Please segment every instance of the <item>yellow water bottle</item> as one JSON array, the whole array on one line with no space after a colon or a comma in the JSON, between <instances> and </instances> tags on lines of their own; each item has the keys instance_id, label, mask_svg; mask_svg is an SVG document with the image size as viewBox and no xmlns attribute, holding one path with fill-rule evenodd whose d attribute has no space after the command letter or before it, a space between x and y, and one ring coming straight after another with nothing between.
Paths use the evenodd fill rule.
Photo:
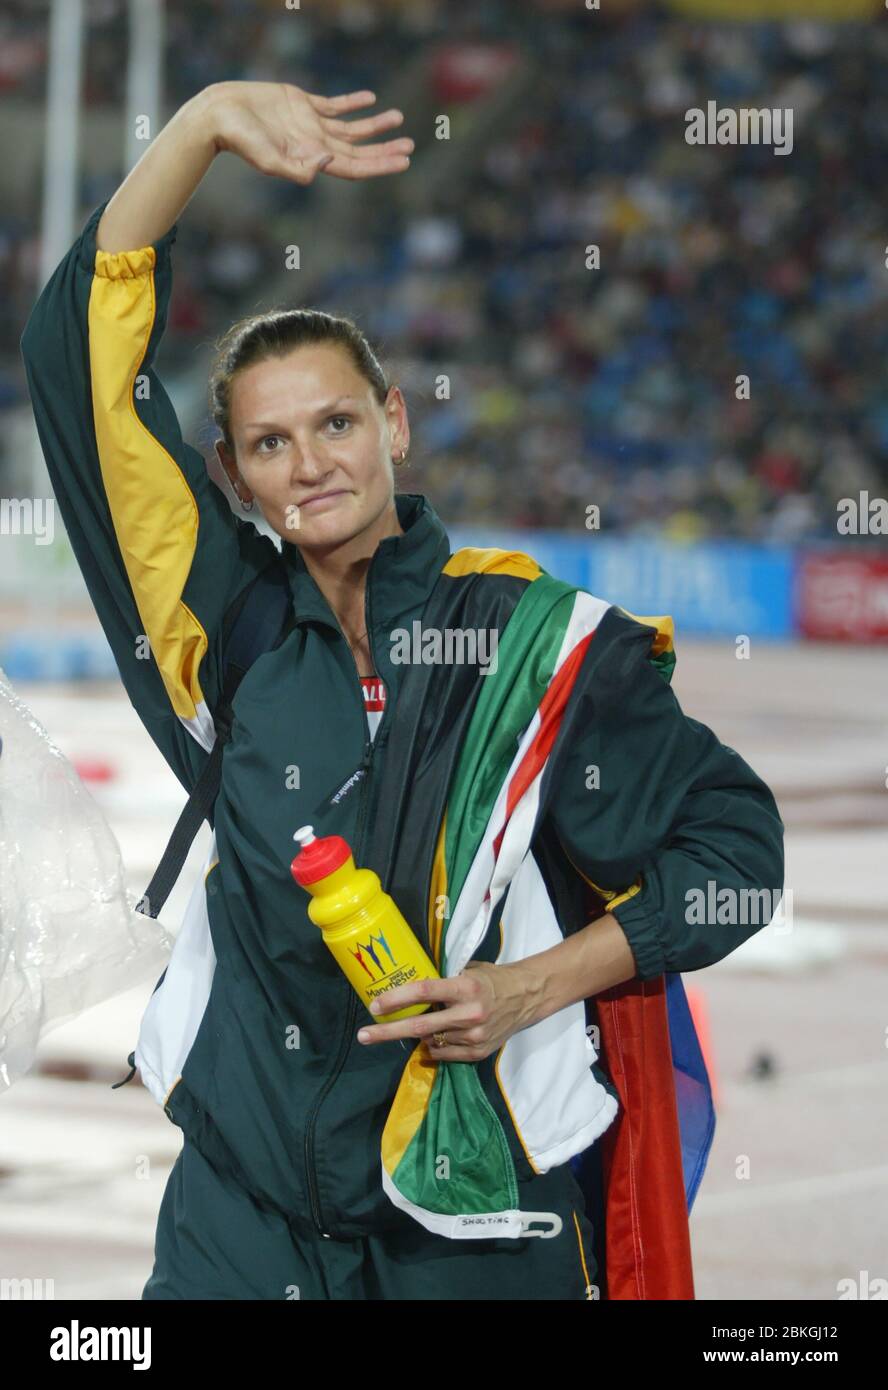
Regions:
<instances>
[{"instance_id":1,"label":"yellow water bottle","mask_svg":"<svg viewBox=\"0 0 888 1390\"><path fill-rule=\"evenodd\" d=\"M390 895L382 889L380 878L373 870L356 867L349 845L340 835L315 838L311 824L299 828L292 837L302 846L290 865L292 877L313 896L307 910L311 919L321 930L327 947L366 1006L397 986L422 979L440 978L439 973ZM389 1013L374 1015L374 1021L394 1021L428 1011L430 1003L418 1003Z\"/></svg>"}]
</instances>

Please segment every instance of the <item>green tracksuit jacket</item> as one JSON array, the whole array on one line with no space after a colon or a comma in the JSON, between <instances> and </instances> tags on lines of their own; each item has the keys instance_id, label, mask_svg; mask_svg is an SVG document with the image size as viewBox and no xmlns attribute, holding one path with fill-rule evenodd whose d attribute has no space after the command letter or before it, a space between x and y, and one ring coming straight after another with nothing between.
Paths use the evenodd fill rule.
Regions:
<instances>
[{"instance_id":1,"label":"green tracksuit jacket","mask_svg":"<svg viewBox=\"0 0 888 1390\"><path fill-rule=\"evenodd\" d=\"M294 1231L352 1239L403 1223L380 1184L380 1136L408 1055L396 1041L365 1048L357 1040L351 991L307 914L308 896L290 877L294 829L310 821L318 835L343 834L360 864L375 777L396 711L402 667L390 659L388 633L418 620L450 548L442 523L423 495L396 496L404 535L383 539L368 570L365 614L376 670L388 689L385 715L372 740L355 662L336 618L306 568L296 544L283 543L297 624L279 649L259 658L238 688L205 875L194 891L170 964L145 1013L136 1056L144 1084L215 1169L285 1214ZM220 697L220 638L223 616L237 594L277 553L274 543L232 512L198 452L183 441L174 411L153 367L169 307L175 226L153 246L115 254L97 251L94 238L102 203L46 285L25 327L22 349L35 416L57 504L130 701L165 759L187 791L194 785L214 740L212 712ZM783 881L782 826L772 794L741 757L685 713L648 658L652 629L611 607L594 639L602 671L602 695L556 797L551 826L576 868L600 888L629 938L641 978L704 967L734 950L758 925L708 927L688 922L686 894L693 888L780 889ZM317 803L364 763L370 772L334 812L315 815ZM601 791L590 797L585 774L598 767Z\"/></svg>"}]
</instances>

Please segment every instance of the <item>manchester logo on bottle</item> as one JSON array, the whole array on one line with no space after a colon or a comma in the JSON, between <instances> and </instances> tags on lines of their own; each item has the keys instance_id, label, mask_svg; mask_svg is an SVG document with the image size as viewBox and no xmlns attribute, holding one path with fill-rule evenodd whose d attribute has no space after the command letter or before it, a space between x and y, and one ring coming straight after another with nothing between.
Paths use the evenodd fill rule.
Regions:
<instances>
[{"instance_id":1,"label":"manchester logo on bottle","mask_svg":"<svg viewBox=\"0 0 888 1390\"><path fill-rule=\"evenodd\" d=\"M359 942L348 948L352 957L368 976L372 986L367 988L368 997L373 997L417 977L417 969L414 965L400 966L382 932L378 934L371 934L367 942Z\"/></svg>"},{"instance_id":2,"label":"manchester logo on bottle","mask_svg":"<svg viewBox=\"0 0 888 1390\"><path fill-rule=\"evenodd\" d=\"M364 970L372 982L382 978L398 965L394 955L381 931L378 935L371 934L367 942L359 942L353 947L349 948L351 955ZM372 973L367 957L379 973L376 976ZM380 947L386 958L380 958Z\"/></svg>"}]
</instances>

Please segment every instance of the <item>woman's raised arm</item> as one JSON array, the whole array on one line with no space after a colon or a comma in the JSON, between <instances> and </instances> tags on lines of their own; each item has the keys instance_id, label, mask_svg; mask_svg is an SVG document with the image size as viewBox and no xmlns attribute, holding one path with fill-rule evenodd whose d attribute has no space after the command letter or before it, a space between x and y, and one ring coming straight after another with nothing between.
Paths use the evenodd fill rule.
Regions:
<instances>
[{"instance_id":1,"label":"woman's raised arm","mask_svg":"<svg viewBox=\"0 0 888 1390\"><path fill-rule=\"evenodd\" d=\"M326 158L327 171L348 179L404 170L410 160L385 144L358 149L351 143L403 119L397 111L345 126L338 115L368 102L371 92L333 98L315 97L280 83L222 83L193 98L168 122L110 201L98 207L43 289L25 325L21 348L37 428L55 498L82 574L132 705L184 787L192 786L215 739L213 713L221 692L221 641L224 617L232 601L260 570L275 560L275 544L235 514L208 473L203 456L183 439L175 411L154 366L170 306L175 220L220 150L235 152L261 171L309 184Z\"/></svg>"},{"instance_id":2,"label":"woman's raised arm","mask_svg":"<svg viewBox=\"0 0 888 1390\"><path fill-rule=\"evenodd\" d=\"M145 152L106 207L98 227L96 243L99 250L114 252L145 246L161 238L177 220L218 153L229 150L263 173L309 185L321 169L331 175L352 180L406 170L414 141L405 137L370 145L356 144L401 123L404 115L396 108L358 121L345 122L342 117L375 101L375 94L365 90L334 97L316 96L290 84L234 81L211 85L182 106Z\"/></svg>"}]
</instances>

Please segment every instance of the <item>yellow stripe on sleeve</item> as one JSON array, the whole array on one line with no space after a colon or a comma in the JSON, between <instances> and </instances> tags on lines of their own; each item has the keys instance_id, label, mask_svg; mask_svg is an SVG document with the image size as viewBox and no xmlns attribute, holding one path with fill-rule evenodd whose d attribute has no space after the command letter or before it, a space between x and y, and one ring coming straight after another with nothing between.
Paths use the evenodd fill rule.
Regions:
<instances>
[{"instance_id":1,"label":"yellow stripe on sleeve","mask_svg":"<svg viewBox=\"0 0 888 1390\"><path fill-rule=\"evenodd\" d=\"M209 642L204 628L182 598L196 549L199 520L197 501L177 461L140 420L134 403L134 386L149 343L156 316L154 273L156 255L153 246L138 250L114 253L97 251L88 314L91 377L95 433L102 477L119 546L135 602L174 712L185 721L198 721L205 703L197 673Z\"/></svg>"}]
</instances>

